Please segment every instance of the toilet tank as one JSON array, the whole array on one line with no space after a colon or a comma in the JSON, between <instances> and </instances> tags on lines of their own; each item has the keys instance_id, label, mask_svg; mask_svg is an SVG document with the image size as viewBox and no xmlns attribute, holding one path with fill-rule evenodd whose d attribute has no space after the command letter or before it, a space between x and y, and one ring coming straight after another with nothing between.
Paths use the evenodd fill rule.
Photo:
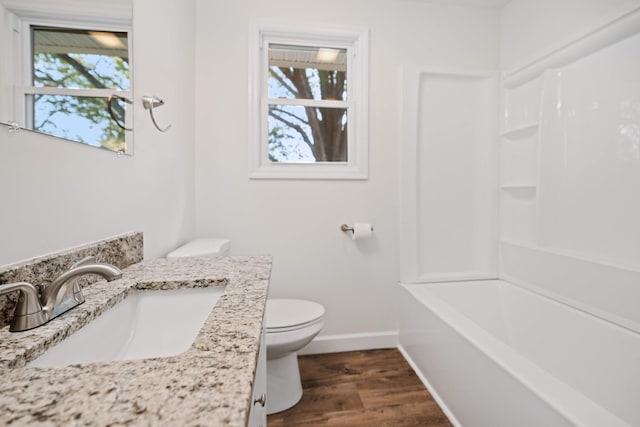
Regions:
<instances>
[{"instance_id":1,"label":"toilet tank","mask_svg":"<svg viewBox=\"0 0 640 427\"><path fill-rule=\"evenodd\" d=\"M229 256L231 242L227 239L215 238L201 238L189 242L179 247L168 254L166 258L198 257Z\"/></svg>"}]
</instances>

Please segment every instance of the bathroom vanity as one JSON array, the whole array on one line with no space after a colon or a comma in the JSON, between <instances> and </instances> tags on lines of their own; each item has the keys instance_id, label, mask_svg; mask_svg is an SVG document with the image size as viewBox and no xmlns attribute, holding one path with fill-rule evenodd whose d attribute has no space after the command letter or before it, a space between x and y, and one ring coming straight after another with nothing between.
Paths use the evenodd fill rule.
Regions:
<instances>
[{"instance_id":1,"label":"bathroom vanity","mask_svg":"<svg viewBox=\"0 0 640 427\"><path fill-rule=\"evenodd\" d=\"M0 424L31 425L173 425L258 426L266 423L263 409L266 391L263 365L259 361L264 312L272 259L267 256L250 257L190 258L145 260L123 268L123 278L110 282L101 280L83 288L87 302L42 326L28 331L11 333L6 326L0 330L0 366L2 377L0 384ZM51 368L26 368L28 363L134 292L211 286L222 286L224 290L190 348L178 356L71 365Z\"/></svg>"}]
</instances>

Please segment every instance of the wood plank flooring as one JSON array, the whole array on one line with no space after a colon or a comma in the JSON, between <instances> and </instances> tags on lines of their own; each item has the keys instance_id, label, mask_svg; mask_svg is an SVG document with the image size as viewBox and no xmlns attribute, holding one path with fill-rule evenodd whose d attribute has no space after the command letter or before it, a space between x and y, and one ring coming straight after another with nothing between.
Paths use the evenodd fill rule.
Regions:
<instances>
[{"instance_id":1,"label":"wood plank flooring","mask_svg":"<svg viewBox=\"0 0 640 427\"><path fill-rule=\"evenodd\" d=\"M303 356L299 357L299 362L303 387L303 397L297 405L290 409L268 417L268 427L299 427L322 426L377 427L382 426L405 427L452 427L446 417L403 357L397 349L387 349Z\"/></svg>"}]
</instances>

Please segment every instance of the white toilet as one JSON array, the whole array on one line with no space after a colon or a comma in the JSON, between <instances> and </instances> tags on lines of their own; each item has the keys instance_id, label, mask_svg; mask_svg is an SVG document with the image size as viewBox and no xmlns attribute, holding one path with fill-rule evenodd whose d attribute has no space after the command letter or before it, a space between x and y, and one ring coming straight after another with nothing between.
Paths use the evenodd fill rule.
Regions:
<instances>
[{"instance_id":1,"label":"white toilet","mask_svg":"<svg viewBox=\"0 0 640 427\"><path fill-rule=\"evenodd\" d=\"M309 343L322 330L325 310L322 305L310 301L294 299L268 299L266 306L267 377L267 415L283 411L295 405L302 398L302 388L297 358L297 352Z\"/></svg>"},{"instance_id":2,"label":"white toilet","mask_svg":"<svg viewBox=\"0 0 640 427\"><path fill-rule=\"evenodd\" d=\"M310 342L322 330L325 310L322 305L311 301L292 299L268 299L266 306L267 381L267 413L271 414L283 411L295 405L302 398L302 388L297 358L297 352ZM202 238L190 242L169 253L166 258L173 258L203 256L228 256L230 249L230 241L226 239L212 238Z\"/></svg>"}]
</instances>

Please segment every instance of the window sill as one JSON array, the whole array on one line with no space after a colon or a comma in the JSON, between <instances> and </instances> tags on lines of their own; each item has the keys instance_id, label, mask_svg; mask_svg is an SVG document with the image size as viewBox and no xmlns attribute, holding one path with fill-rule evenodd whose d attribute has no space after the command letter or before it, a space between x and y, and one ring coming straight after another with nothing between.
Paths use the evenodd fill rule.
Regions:
<instances>
[{"instance_id":1,"label":"window sill","mask_svg":"<svg viewBox=\"0 0 640 427\"><path fill-rule=\"evenodd\" d=\"M266 164L250 172L249 179L278 179L287 180L291 179L302 180L364 180L368 179L368 172L366 168L359 168L342 163L334 164Z\"/></svg>"}]
</instances>

